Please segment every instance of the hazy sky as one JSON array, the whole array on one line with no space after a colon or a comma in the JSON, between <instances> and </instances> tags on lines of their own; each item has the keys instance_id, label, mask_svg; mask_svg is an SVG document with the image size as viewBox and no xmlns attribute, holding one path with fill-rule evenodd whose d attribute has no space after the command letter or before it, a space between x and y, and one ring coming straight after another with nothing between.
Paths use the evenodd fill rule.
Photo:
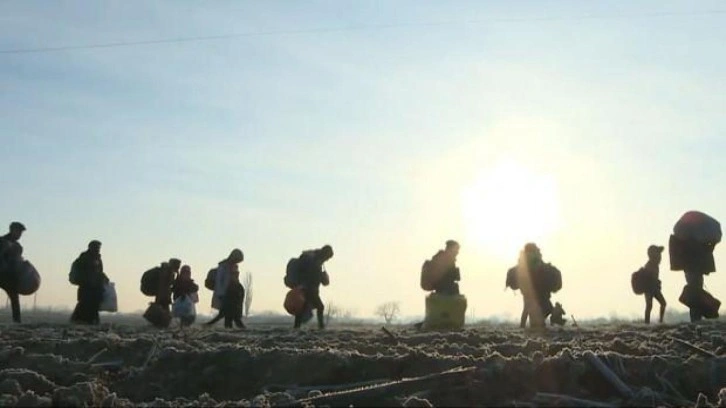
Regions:
<instances>
[{"instance_id":1,"label":"hazy sky","mask_svg":"<svg viewBox=\"0 0 726 408\"><path fill-rule=\"evenodd\" d=\"M364 317L370 315L379 303L398 299L405 315L423 314L424 293L419 286L420 265L450 238L461 241L462 288L476 317L518 315L522 297L504 289L505 273L528 238L537 241L546 259L562 269L564 286L555 298L578 317L640 314L644 301L630 292L630 274L645 262L649 243L665 245L674 223L685 210L698 209L726 221L723 155L726 151L725 10L721 1L559 2L418 1L368 2L137 1L107 2L26 0L0 2L0 51L247 33L266 34L204 41L29 53L0 53L0 170L2 174L1 227L16 219L26 223L25 254L44 276L37 304L72 307L76 290L67 281L69 265L91 239L101 239L106 272L118 286L121 311L143 310L148 299L139 292L140 273L170 257L181 257L201 285L207 270L237 246L245 251L244 269L254 273L253 311L282 310L284 264L299 251L331 243L336 255L328 264L332 286L323 290L323 298ZM684 282L682 273L670 272L667 259L661 268L665 296L674 310L686 310L676 301ZM718 297L726 296L726 255L720 245L716 250L717 273L706 278L706 288ZM209 311L210 292L202 288L200 312Z\"/></svg>"}]
</instances>

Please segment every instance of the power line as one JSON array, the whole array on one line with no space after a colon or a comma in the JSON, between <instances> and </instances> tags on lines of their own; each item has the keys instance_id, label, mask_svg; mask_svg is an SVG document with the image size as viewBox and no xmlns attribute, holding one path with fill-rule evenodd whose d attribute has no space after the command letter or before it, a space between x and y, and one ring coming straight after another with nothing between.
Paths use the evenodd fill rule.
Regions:
<instances>
[{"instance_id":1,"label":"power line","mask_svg":"<svg viewBox=\"0 0 726 408\"><path fill-rule=\"evenodd\" d=\"M726 10L705 10L704 11L678 12L619 13L615 14L596 14L576 16L548 17L495 18L453 21L427 22L397 23L362 25L332 28L320 28L264 31L203 36L182 37L161 39L128 41L75 45L68 45L0 50L0 54L22 54L109 48L206 41L240 38L311 34L320 34L353 31L362 31L401 28L455 25L471 25L489 23L519 23L557 21L568 21L606 19L645 18L716 15L726 14Z\"/></svg>"}]
</instances>

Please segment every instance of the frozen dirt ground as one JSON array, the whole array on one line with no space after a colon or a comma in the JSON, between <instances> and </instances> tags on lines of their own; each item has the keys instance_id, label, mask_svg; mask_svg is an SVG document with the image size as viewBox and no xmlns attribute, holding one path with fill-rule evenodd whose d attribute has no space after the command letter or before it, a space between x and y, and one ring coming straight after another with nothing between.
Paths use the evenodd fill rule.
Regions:
<instances>
[{"instance_id":1,"label":"frozen dirt ground","mask_svg":"<svg viewBox=\"0 0 726 408\"><path fill-rule=\"evenodd\" d=\"M125 406L144 404L156 406L289 406L293 405L478 406L565 406L592 405L701 406L726 404L726 375L726 323L718 321L694 325L618 325L555 329L541 335L506 327L470 327L455 333L418 332L411 328L391 327L388 334L378 326L295 331L286 328L254 327L245 331L201 328L159 330L141 326L107 324L94 328L56 324L0 325L0 406L54 405ZM624 383L624 389L597 369L594 357ZM457 367L460 371L439 374Z\"/></svg>"}]
</instances>

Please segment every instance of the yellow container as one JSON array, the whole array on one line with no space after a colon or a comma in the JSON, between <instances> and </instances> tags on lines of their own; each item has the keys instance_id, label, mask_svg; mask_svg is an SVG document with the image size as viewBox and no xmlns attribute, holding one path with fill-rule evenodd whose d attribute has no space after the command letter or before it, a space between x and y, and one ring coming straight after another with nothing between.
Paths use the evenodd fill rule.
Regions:
<instances>
[{"instance_id":1,"label":"yellow container","mask_svg":"<svg viewBox=\"0 0 726 408\"><path fill-rule=\"evenodd\" d=\"M426 313L423 328L431 330L444 330L459 329L464 326L467 306L467 298L463 295L444 295L433 293L426 297Z\"/></svg>"}]
</instances>

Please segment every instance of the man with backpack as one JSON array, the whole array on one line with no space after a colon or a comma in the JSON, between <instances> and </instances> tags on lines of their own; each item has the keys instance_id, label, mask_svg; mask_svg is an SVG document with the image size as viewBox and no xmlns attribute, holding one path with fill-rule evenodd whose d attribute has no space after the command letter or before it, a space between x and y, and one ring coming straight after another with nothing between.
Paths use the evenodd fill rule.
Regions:
<instances>
[{"instance_id":1,"label":"man with backpack","mask_svg":"<svg viewBox=\"0 0 726 408\"><path fill-rule=\"evenodd\" d=\"M147 271L142 275L141 284L141 290L143 294L155 297L154 301L145 312L144 317L157 327L167 327L171 320L170 306L172 302L172 285L177 274L181 266L181 260L176 258L171 258L168 262L164 262L159 266L153 268Z\"/></svg>"},{"instance_id":2,"label":"man with backpack","mask_svg":"<svg viewBox=\"0 0 726 408\"><path fill-rule=\"evenodd\" d=\"M659 266L662 258L663 246L650 245L647 250L648 261L637 273L641 274L640 279L646 303L645 312L645 323L649 325L654 297L660 303L659 319L659 323L663 323L664 315L666 307L666 302L661 290L661 282L659 278Z\"/></svg>"},{"instance_id":3,"label":"man with backpack","mask_svg":"<svg viewBox=\"0 0 726 408\"><path fill-rule=\"evenodd\" d=\"M18 287L20 276L20 270L22 263L22 258L23 248L19 242L22 235L26 228L21 222L12 222L9 227L9 232L0 238L0 288L4 289L7 295L10 300L12 312L12 318L15 323L21 323L21 317Z\"/></svg>"},{"instance_id":4,"label":"man with backpack","mask_svg":"<svg viewBox=\"0 0 726 408\"><path fill-rule=\"evenodd\" d=\"M294 328L298 330L305 319L306 313L309 313L312 309L316 310L318 325L319 329L324 329L324 305L320 297L320 285L326 286L329 285L329 276L324 268L324 263L332 258L334 254L331 245L326 245L318 249L305 251L297 258L291 259L286 272L285 285L294 290L301 290L305 300L303 308L295 315Z\"/></svg>"},{"instance_id":5,"label":"man with backpack","mask_svg":"<svg viewBox=\"0 0 726 408\"><path fill-rule=\"evenodd\" d=\"M542 329L546 327L545 320L553 311L553 306L550 298L552 293L559 291L562 285L561 274L559 270L552 265L544 262L539 248L533 243L527 243L521 252L517 267L509 271L516 271L516 282L511 282L508 275L507 284L519 288L523 296L523 308L520 323L520 328L525 328L528 319L532 328Z\"/></svg>"},{"instance_id":6,"label":"man with backpack","mask_svg":"<svg viewBox=\"0 0 726 408\"><path fill-rule=\"evenodd\" d=\"M445 249L437 252L430 260L425 262L422 270L421 285L424 290L433 290L435 293L445 295L460 295L458 282L461 280L460 270L456 265L457 258L460 248L459 242L452 240L447 240L445 244Z\"/></svg>"},{"instance_id":7,"label":"man with backpack","mask_svg":"<svg viewBox=\"0 0 726 408\"><path fill-rule=\"evenodd\" d=\"M72 284L78 285L77 296L77 304L71 316L71 322L75 323L92 325L99 324L99 309L103 299L104 285L110 281L103 271L103 265L100 252L101 246L101 242L94 240L88 244L88 249L79 255L79 257L73 262L69 279Z\"/></svg>"}]
</instances>

